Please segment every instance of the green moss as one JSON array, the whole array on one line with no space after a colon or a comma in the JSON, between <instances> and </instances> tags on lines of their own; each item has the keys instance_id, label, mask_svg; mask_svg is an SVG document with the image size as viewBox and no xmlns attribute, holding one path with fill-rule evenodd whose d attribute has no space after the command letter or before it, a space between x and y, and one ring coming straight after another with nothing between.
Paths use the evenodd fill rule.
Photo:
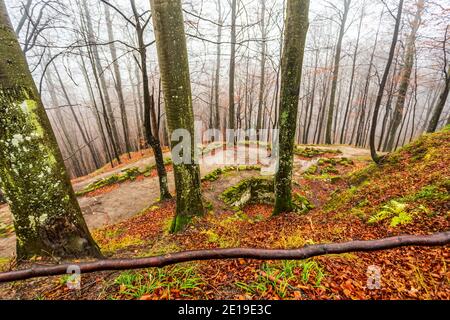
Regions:
<instances>
[{"instance_id":1,"label":"green moss","mask_svg":"<svg viewBox=\"0 0 450 320\"><path fill-rule=\"evenodd\" d=\"M313 175L314 174L318 171L318 167L317 165L313 165L309 167L305 172L305 174Z\"/></svg>"},{"instance_id":2,"label":"green moss","mask_svg":"<svg viewBox=\"0 0 450 320\"><path fill-rule=\"evenodd\" d=\"M449 184L448 179L442 182L434 185L429 185L424 187L417 192L404 197L404 201L418 201L422 200L427 201L433 201L446 202L450 201Z\"/></svg>"},{"instance_id":3,"label":"green moss","mask_svg":"<svg viewBox=\"0 0 450 320\"><path fill-rule=\"evenodd\" d=\"M379 171L379 167L375 164L372 164L362 169L357 171L350 174L348 178L350 184L354 186L356 186L360 185L366 181L371 177L378 171Z\"/></svg>"},{"instance_id":4,"label":"green moss","mask_svg":"<svg viewBox=\"0 0 450 320\"><path fill-rule=\"evenodd\" d=\"M299 213L306 213L315 208L315 206L304 196L298 193L294 193L293 196L293 204L295 205L296 209L295 211Z\"/></svg>"},{"instance_id":5,"label":"green moss","mask_svg":"<svg viewBox=\"0 0 450 320\"><path fill-rule=\"evenodd\" d=\"M322 158L318 159L317 164L309 167L305 172L306 177L312 179L316 179L310 176L315 175L322 176L321 179L330 179L333 177L330 175L335 175L339 173L339 171L336 167L337 165L346 166L354 165L353 161L343 157L344 158ZM331 181L334 183L335 181Z\"/></svg>"},{"instance_id":6,"label":"green moss","mask_svg":"<svg viewBox=\"0 0 450 320\"><path fill-rule=\"evenodd\" d=\"M139 257L143 257L154 256L163 255L167 254L181 251L180 247L175 242L170 240L167 236L164 236L164 237L155 242L151 247L151 249L147 251L143 252L139 254Z\"/></svg>"},{"instance_id":7,"label":"green moss","mask_svg":"<svg viewBox=\"0 0 450 320\"><path fill-rule=\"evenodd\" d=\"M4 257L0 257L0 271L2 271L6 269L9 265L11 261L11 259L9 258Z\"/></svg>"},{"instance_id":8,"label":"green moss","mask_svg":"<svg viewBox=\"0 0 450 320\"><path fill-rule=\"evenodd\" d=\"M212 182L217 180L223 175L230 172L237 171L247 171L260 170L262 166L254 165L241 165L239 166L227 166L223 168L218 168L214 170L206 175L201 179L202 182L207 181L208 181Z\"/></svg>"},{"instance_id":9,"label":"green moss","mask_svg":"<svg viewBox=\"0 0 450 320\"><path fill-rule=\"evenodd\" d=\"M249 178L243 180L236 185L229 188L225 190L222 194L220 198L227 204L233 207L237 208L241 208L247 204L254 203L263 203L272 204L274 200L274 184L273 179L265 178Z\"/></svg>"},{"instance_id":10,"label":"green moss","mask_svg":"<svg viewBox=\"0 0 450 320\"><path fill-rule=\"evenodd\" d=\"M176 215L172 222L170 230L171 233L174 233L182 231L188 225L192 219L192 217L185 215Z\"/></svg>"},{"instance_id":11,"label":"green moss","mask_svg":"<svg viewBox=\"0 0 450 320\"><path fill-rule=\"evenodd\" d=\"M108 241L103 244L100 244L101 249L103 253L108 254L112 254L120 250L122 250L126 249L130 247L140 246L144 244L144 241L139 238L127 235L128 236L120 237L121 236L112 238Z\"/></svg>"},{"instance_id":12,"label":"green moss","mask_svg":"<svg viewBox=\"0 0 450 320\"><path fill-rule=\"evenodd\" d=\"M236 237L232 237L227 234L225 235L220 235L215 231L210 229L208 230L204 230L200 233L206 235L208 243L216 244L219 248L230 248L239 246L240 240Z\"/></svg>"},{"instance_id":13,"label":"green moss","mask_svg":"<svg viewBox=\"0 0 450 320\"><path fill-rule=\"evenodd\" d=\"M321 155L328 154L339 154L343 153L340 150L336 149L320 149L316 148L308 147L295 146L294 153L296 155L308 158L313 158Z\"/></svg>"},{"instance_id":14,"label":"green moss","mask_svg":"<svg viewBox=\"0 0 450 320\"><path fill-rule=\"evenodd\" d=\"M338 191L333 193L330 200L324 205L324 209L326 213L327 212L336 211L345 206L350 202L354 199L353 198L357 193L360 189L360 187L359 187L354 186L349 188L342 191Z\"/></svg>"},{"instance_id":15,"label":"green moss","mask_svg":"<svg viewBox=\"0 0 450 320\"><path fill-rule=\"evenodd\" d=\"M122 173L118 174L114 174L105 178L99 179L90 184L84 188L80 191L75 194L78 196L83 196L89 193L102 188L108 186L118 183L122 183L128 181L134 181L138 177L142 175L148 178L156 168L156 164L147 166L144 170L141 170L137 167L133 167L122 170ZM168 165L172 164L172 159L168 158L164 160L164 164Z\"/></svg>"},{"instance_id":16,"label":"green moss","mask_svg":"<svg viewBox=\"0 0 450 320\"><path fill-rule=\"evenodd\" d=\"M14 233L14 228L13 224L5 224L1 222L0 223L0 238L4 238L8 237Z\"/></svg>"}]
</instances>

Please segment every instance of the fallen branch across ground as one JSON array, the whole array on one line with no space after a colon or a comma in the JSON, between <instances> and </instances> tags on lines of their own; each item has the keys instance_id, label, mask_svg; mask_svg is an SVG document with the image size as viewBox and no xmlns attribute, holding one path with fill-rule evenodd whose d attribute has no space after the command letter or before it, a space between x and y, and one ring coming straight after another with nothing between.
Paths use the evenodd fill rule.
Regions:
<instances>
[{"instance_id":1,"label":"fallen branch across ground","mask_svg":"<svg viewBox=\"0 0 450 320\"><path fill-rule=\"evenodd\" d=\"M216 249L192 251L187 251L145 258L115 259L101 260L90 262L54 265L55 266L40 266L27 269L0 273L0 283L49 276L61 275L66 274L69 268L78 267L81 273L88 273L111 270L122 270L139 269L153 267L160 267L190 261L220 259L233 259L242 258L262 260L300 260L316 256L331 254L337 254L351 252L362 252L384 250L407 246L444 246L450 244L450 231L422 236L405 235L375 240L361 241L352 241L341 243L335 243L311 245L298 249L289 249L291 250L277 249L235 248L225 249Z\"/></svg>"}]
</instances>

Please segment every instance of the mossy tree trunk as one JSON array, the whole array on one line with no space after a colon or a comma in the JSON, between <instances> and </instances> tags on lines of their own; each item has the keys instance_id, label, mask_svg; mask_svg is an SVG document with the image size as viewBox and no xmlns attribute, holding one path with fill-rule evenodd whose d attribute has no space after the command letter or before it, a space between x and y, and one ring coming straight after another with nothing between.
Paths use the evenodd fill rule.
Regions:
<instances>
[{"instance_id":1,"label":"mossy tree trunk","mask_svg":"<svg viewBox=\"0 0 450 320\"><path fill-rule=\"evenodd\" d=\"M170 135L177 129L187 130L191 136L191 159L194 160L194 115L193 111L189 67L182 9L180 0L151 0L152 16L156 41L162 85L164 94L167 119ZM172 225L172 232L176 232L184 228L193 216L203 215L204 211L202 202L200 184L200 172L198 164L193 163L174 163L174 169L177 205L176 216ZM179 141L171 141L172 146Z\"/></svg>"},{"instance_id":2,"label":"mossy tree trunk","mask_svg":"<svg viewBox=\"0 0 450 320\"><path fill-rule=\"evenodd\" d=\"M279 167L275 177L275 202L274 215L284 212L293 210L292 195L292 179L293 157L294 144L297 122L297 118L300 86L306 37L309 24L308 18L309 8L309 0L288 0L287 5L287 14L286 18L284 51L282 57L281 84L281 91L279 133Z\"/></svg>"},{"instance_id":3,"label":"mossy tree trunk","mask_svg":"<svg viewBox=\"0 0 450 320\"><path fill-rule=\"evenodd\" d=\"M36 255L47 255L67 258L92 256L97 258L101 255L98 247L93 240L89 232L76 199L51 127L27 64L25 57L20 47L9 19L4 1L0 0L0 7L0 186L11 208L17 239L17 257L26 258Z\"/></svg>"}]
</instances>

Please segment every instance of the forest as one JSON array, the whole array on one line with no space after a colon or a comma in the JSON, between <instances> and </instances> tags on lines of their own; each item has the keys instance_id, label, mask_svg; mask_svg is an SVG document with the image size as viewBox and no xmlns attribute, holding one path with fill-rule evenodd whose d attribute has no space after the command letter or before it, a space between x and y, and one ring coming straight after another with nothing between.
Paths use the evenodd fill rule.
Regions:
<instances>
[{"instance_id":1,"label":"forest","mask_svg":"<svg viewBox=\"0 0 450 320\"><path fill-rule=\"evenodd\" d=\"M450 0L20 0L0 0L0 300L450 300L450 98Z\"/></svg>"}]
</instances>

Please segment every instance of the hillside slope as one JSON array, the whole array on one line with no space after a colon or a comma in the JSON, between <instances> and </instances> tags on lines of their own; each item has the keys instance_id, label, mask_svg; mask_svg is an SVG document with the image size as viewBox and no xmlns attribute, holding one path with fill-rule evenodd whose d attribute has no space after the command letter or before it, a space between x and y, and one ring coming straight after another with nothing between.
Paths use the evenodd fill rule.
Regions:
<instances>
[{"instance_id":1,"label":"hillside slope","mask_svg":"<svg viewBox=\"0 0 450 320\"><path fill-rule=\"evenodd\" d=\"M203 192L210 210L209 214L193 221L193 225L183 232L175 235L166 233L176 207L173 201L155 204L150 208L127 220L95 231L94 236L106 255L112 257L148 256L193 249L234 247L295 248L314 243L337 242L360 239L367 240L403 234L427 234L449 230L450 190L450 126L440 132L420 137L417 141L386 157L382 165L376 166L366 159L347 159L335 154L319 154L316 163L304 172L297 169L294 176L295 197L304 207L303 213L290 213L271 218L272 205L253 203L240 208L230 208L220 199L226 185L235 184L234 189L242 179L255 179L260 174L256 171L222 171L203 183ZM450 299L449 246L437 248L408 247L377 252L330 255L299 261L257 261L244 259L185 263L164 268L121 272L104 272L84 276L81 297L93 299L354 299ZM67 290L60 276L0 286L0 294L16 298L76 299L81 296ZM380 271L379 286L371 289L371 273L374 269Z\"/></svg>"}]
</instances>

